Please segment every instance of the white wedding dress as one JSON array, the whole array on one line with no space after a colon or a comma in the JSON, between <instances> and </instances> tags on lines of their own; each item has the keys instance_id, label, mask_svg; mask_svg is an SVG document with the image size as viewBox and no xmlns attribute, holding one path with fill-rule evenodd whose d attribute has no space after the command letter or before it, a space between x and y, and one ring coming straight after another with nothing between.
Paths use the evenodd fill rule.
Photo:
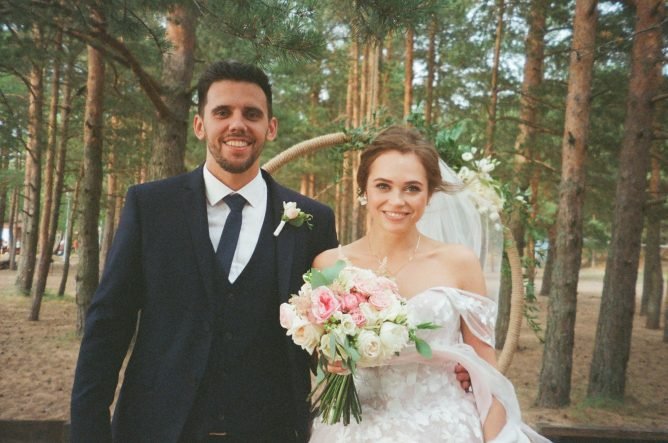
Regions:
<instances>
[{"instance_id":1,"label":"white wedding dress","mask_svg":"<svg viewBox=\"0 0 668 443\"><path fill-rule=\"evenodd\" d=\"M409 320L413 324L431 322L442 327L434 330L420 330L418 335L429 343L434 355L429 360L420 356L412 346L402 351L400 356L394 357L383 366L372 368L360 368L356 371L355 382L362 406L362 420L358 425L353 418L348 426L323 424L320 417L315 418L310 442L315 443L352 443L361 442L416 443L442 442L463 443L484 442L481 425L495 396L506 409L507 423L493 443L520 442L550 442L522 423L519 405L511 382L493 367L479 357L471 347L462 341L459 322L463 319L477 337L493 346L496 303L488 298L448 287L434 287L418 294L408 300ZM459 362L469 371L474 393L466 393L455 378L454 367Z\"/></svg>"}]
</instances>

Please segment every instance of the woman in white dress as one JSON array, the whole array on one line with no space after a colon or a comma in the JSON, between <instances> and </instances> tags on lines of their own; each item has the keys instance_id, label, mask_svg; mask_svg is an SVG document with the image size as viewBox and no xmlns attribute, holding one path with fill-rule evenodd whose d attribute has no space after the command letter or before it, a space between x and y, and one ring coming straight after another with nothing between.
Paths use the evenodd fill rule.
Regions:
<instances>
[{"instance_id":1,"label":"woman in white dress","mask_svg":"<svg viewBox=\"0 0 668 443\"><path fill-rule=\"evenodd\" d=\"M496 303L487 297L484 277L476 253L466 246L439 242L421 233L416 226L435 191L453 192L459 186L442 182L437 151L416 130L395 126L382 131L363 153L357 175L361 198L367 205L369 220L367 234L351 244L324 252L315 259L314 267L324 269L343 257L353 266L370 269L393 278L408 304L409 316L413 323L431 322L442 327L418 334L431 345L433 356L429 361L408 348L381 367L356 369L355 382L362 406L361 423L326 425L315 419L311 441L316 443L339 442L547 442L523 423L512 384L497 371L493 341ZM453 369L459 362L470 372L472 392L462 390ZM329 371L341 373L346 371L339 365L329 365Z\"/></svg>"}]
</instances>

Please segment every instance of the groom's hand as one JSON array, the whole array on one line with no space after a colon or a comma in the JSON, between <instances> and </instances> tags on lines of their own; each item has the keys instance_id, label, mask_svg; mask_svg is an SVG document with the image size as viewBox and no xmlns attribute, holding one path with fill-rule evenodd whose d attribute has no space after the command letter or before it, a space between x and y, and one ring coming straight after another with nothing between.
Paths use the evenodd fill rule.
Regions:
<instances>
[{"instance_id":1,"label":"groom's hand","mask_svg":"<svg viewBox=\"0 0 668 443\"><path fill-rule=\"evenodd\" d=\"M470 392L471 387L471 383L470 376L468 372L461 364L457 363L455 367L455 372L457 380L459 381L462 388L465 392Z\"/></svg>"}]
</instances>

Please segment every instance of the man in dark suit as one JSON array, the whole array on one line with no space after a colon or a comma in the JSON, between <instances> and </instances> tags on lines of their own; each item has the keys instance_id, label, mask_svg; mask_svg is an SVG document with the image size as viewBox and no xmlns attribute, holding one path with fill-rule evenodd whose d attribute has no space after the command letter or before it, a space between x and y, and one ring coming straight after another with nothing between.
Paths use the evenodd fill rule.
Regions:
<instances>
[{"instance_id":1,"label":"man in dark suit","mask_svg":"<svg viewBox=\"0 0 668 443\"><path fill-rule=\"evenodd\" d=\"M259 168L259 157L265 142L276 138L278 121L272 115L272 90L266 75L254 66L228 61L209 65L198 83L199 108L193 124L196 136L207 144L206 163L191 173L133 187L128 191L124 212L102 278L87 315L72 394L71 435L75 442L307 442L310 424L307 398L310 388L308 355L294 345L279 325L279 305L300 288L303 275L319 252L337 245L332 209L279 185ZM312 215L312 227L286 225L276 237L272 234L282 218L284 202L295 202L302 211ZM136 336L111 425L109 408L113 401L121 366L136 330Z\"/></svg>"}]
</instances>

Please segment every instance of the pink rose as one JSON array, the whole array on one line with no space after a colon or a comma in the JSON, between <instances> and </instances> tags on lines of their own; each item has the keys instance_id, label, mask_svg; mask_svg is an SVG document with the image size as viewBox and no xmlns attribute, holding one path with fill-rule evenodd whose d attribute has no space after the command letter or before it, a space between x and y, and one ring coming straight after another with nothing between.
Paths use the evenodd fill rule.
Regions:
<instances>
[{"instance_id":1,"label":"pink rose","mask_svg":"<svg viewBox=\"0 0 668 443\"><path fill-rule=\"evenodd\" d=\"M373 306L379 310L383 310L391 305L394 297L392 293L387 291L380 291L373 294L369 297L369 303Z\"/></svg>"},{"instance_id":2,"label":"pink rose","mask_svg":"<svg viewBox=\"0 0 668 443\"><path fill-rule=\"evenodd\" d=\"M350 314L353 320L358 327L362 327L366 322L366 318L359 308L356 308L356 309L350 312Z\"/></svg>"},{"instance_id":3,"label":"pink rose","mask_svg":"<svg viewBox=\"0 0 668 443\"><path fill-rule=\"evenodd\" d=\"M356 295L349 293L345 293L342 297L341 304L344 312L350 312L356 309L360 302Z\"/></svg>"},{"instance_id":4,"label":"pink rose","mask_svg":"<svg viewBox=\"0 0 668 443\"><path fill-rule=\"evenodd\" d=\"M294 306L287 303L282 303L280 306L280 323L283 328L287 329L291 329L293 324L296 317L296 314Z\"/></svg>"},{"instance_id":5,"label":"pink rose","mask_svg":"<svg viewBox=\"0 0 668 443\"><path fill-rule=\"evenodd\" d=\"M333 292L329 288L322 286L313 290L311 295L312 303L311 313L312 313L317 323L322 324L326 322L332 314L340 308L340 303Z\"/></svg>"}]
</instances>

